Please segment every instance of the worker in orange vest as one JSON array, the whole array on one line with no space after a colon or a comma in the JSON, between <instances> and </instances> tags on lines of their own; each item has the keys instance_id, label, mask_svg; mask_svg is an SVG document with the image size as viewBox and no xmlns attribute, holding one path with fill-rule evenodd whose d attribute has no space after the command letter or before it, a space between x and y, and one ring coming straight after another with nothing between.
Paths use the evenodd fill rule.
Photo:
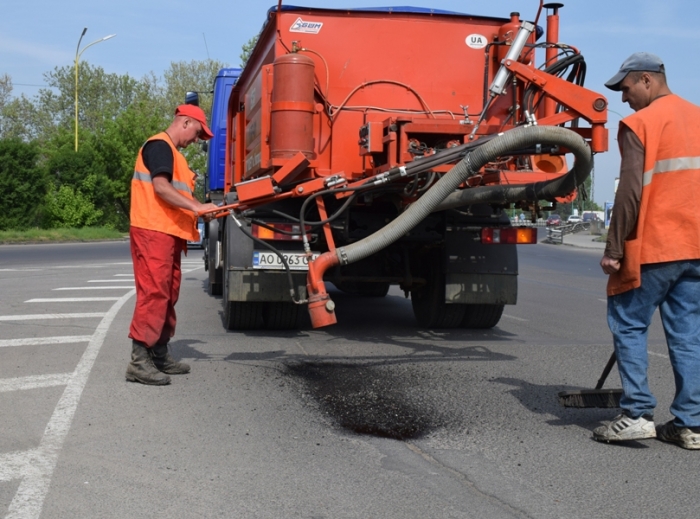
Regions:
<instances>
[{"instance_id":1,"label":"worker in orange vest","mask_svg":"<svg viewBox=\"0 0 700 519\"><path fill-rule=\"evenodd\" d=\"M207 124L204 112L194 104L177 106L174 119L166 130L148 139L139 151L131 184L130 234L131 250L136 288L136 304L128 338L132 338L132 357L126 371L126 380L151 385L165 385L171 383L168 374L182 374L190 372L190 366L174 359L168 351L168 342L175 332L176 316L174 307L178 299L181 280L181 253L186 250L186 241L198 241L197 219L199 213L217 208L213 203L202 204L194 198L194 191L196 174L190 170L186 160L179 150L197 141L211 139L213 135ZM203 215L207 222L212 215Z\"/></svg>"},{"instance_id":2,"label":"worker in orange vest","mask_svg":"<svg viewBox=\"0 0 700 519\"><path fill-rule=\"evenodd\" d=\"M600 265L608 276L608 321L613 337L623 391L620 401L622 414L593 432L594 439L607 442L653 438L675 443L686 449L700 449L700 219L697 209L700 191L700 108L672 93L667 84L664 65L658 56L644 52L634 54L625 61L617 74L606 83L607 88L622 92L622 99L636 112L622 120L619 126L618 139L622 158L619 183L605 251ZM676 386L676 394L670 409L674 419L655 428L653 414L657 401L650 391L647 375L648 365L647 332L657 306L663 323Z\"/></svg>"}]
</instances>

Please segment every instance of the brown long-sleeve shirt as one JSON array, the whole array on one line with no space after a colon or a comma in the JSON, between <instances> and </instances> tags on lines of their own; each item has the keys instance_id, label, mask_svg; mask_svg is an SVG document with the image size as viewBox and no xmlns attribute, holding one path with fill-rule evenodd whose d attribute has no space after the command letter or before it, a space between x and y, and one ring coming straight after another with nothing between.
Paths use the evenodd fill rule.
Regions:
<instances>
[{"instance_id":1,"label":"brown long-sleeve shirt","mask_svg":"<svg viewBox=\"0 0 700 519\"><path fill-rule=\"evenodd\" d=\"M618 136L622 157L621 161L619 183L615 197L613 211L608 232L605 255L618 260L624 257L624 242L632 233L635 229L640 207L643 183L644 163L645 148L635 133L622 123Z\"/></svg>"}]
</instances>

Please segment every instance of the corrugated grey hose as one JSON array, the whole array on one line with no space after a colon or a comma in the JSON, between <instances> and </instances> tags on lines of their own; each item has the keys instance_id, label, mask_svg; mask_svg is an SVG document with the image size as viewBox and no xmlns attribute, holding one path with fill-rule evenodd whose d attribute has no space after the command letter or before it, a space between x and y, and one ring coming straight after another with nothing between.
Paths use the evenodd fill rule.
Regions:
<instances>
[{"instance_id":1,"label":"corrugated grey hose","mask_svg":"<svg viewBox=\"0 0 700 519\"><path fill-rule=\"evenodd\" d=\"M510 130L471 151L430 189L403 213L383 228L364 239L351 245L337 248L336 253L341 265L357 262L383 249L403 236L432 212L467 205L487 203L505 203L551 199L569 194L589 177L593 162L592 151L581 135L562 127L546 126L532 126ZM561 146L575 155L574 167L564 175L553 180L515 186L486 186L454 191L468 178L477 174L480 168L500 157L538 144L548 146Z\"/></svg>"}]
</instances>

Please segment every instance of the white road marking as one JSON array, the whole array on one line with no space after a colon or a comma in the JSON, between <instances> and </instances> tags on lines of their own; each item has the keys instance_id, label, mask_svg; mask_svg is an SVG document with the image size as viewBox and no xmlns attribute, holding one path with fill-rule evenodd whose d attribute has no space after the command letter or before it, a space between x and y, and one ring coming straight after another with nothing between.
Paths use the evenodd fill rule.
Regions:
<instances>
[{"instance_id":1,"label":"white road marking","mask_svg":"<svg viewBox=\"0 0 700 519\"><path fill-rule=\"evenodd\" d=\"M116 301L121 298L115 297L85 297L83 298L37 298L25 301L25 303L63 302L88 302L111 301Z\"/></svg>"},{"instance_id":2,"label":"white road marking","mask_svg":"<svg viewBox=\"0 0 700 519\"><path fill-rule=\"evenodd\" d=\"M105 317L105 312L97 312L95 313L77 313L55 314L34 314L16 315L0 316L0 321L9 321L32 320L58 319L79 318L86 318Z\"/></svg>"},{"instance_id":3,"label":"white road marking","mask_svg":"<svg viewBox=\"0 0 700 519\"><path fill-rule=\"evenodd\" d=\"M524 322L529 322L529 320L513 316L506 314L502 314L502 316L508 318L519 321Z\"/></svg>"},{"instance_id":4,"label":"white road marking","mask_svg":"<svg viewBox=\"0 0 700 519\"><path fill-rule=\"evenodd\" d=\"M85 342L91 341L91 336L88 335L84 336L67 336L45 337L30 338L18 339L0 340L0 347L12 347L36 345L42 345L61 344Z\"/></svg>"},{"instance_id":5,"label":"white road marking","mask_svg":"<svg viewBox=\"0 0 700 519\"><path fill-rule=\"evenodd\" d=\"M132 274L115 274L115 277L129 277L133 278L135 276Z\"/></svg>"},{"instance_id":6,"label":"white road marking","mask_svg":"<svg viewBox=\"0 0 700 519\"><path fill-rule=\"evenodd\" d=\"M601 302L607 303L607 300L605 299L597 299Z\"/></svg>"},{"instance_id":7,"label":"white road marking","mask_svg":"<svg viewBox=\"0 0 700 519\"><path fill-rule=\"evenodd\" d=\"M123 305L135 294L135 289L118 299L109 310L98 326L68 383L47 425L39 447L30 451L16 452L0 455L0 481L7 481L21 478L21 483L10 505L5 519L39 519L45 498L48 492L52 476L65 439L70 429L81 395L101 347L112 322Z\"/></svg>"},{"instance_id":8,"label":"white road marking","mask_svg":"<svg viewBox=\"0 0 700 519\"><path fill-rule=\"evenodd\" d=\"M65 373L61 374L57 374L30 376L5 379L0 379L0 393L7 392L40 388L53 387L67 384L73 374L71 373Z\"/></svg>"},{"instance_id":9,"label":"white road marking","mask_svg":"<svg viewBox=\"0 0 700 519\"><path fill-rule=\"evenodd\" d=\"M124 289L128 290L133 287L127 286L89 286L87 287L67 287L55 288L51 290L56 291L82 290L124 290Z\"/></svg>"}]
</instances>

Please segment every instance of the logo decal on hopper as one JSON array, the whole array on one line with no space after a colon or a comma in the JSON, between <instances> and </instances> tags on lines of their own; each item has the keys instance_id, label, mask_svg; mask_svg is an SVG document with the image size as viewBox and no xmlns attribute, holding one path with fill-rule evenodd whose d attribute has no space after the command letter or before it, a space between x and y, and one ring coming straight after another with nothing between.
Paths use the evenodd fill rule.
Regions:
<instances>
[{"instance_id":1,"label":"logo decal on hopper","mask_svg":"<svg viewBox=\"0 0 700 519\"><path fill-rule=\"evenodd\" d=\"M318 34L322 28L323 22L318 22L304 21L300 16L292 25L290 28L290 32L295 32L313 34Z\"/></svg>"}]
</instances>

